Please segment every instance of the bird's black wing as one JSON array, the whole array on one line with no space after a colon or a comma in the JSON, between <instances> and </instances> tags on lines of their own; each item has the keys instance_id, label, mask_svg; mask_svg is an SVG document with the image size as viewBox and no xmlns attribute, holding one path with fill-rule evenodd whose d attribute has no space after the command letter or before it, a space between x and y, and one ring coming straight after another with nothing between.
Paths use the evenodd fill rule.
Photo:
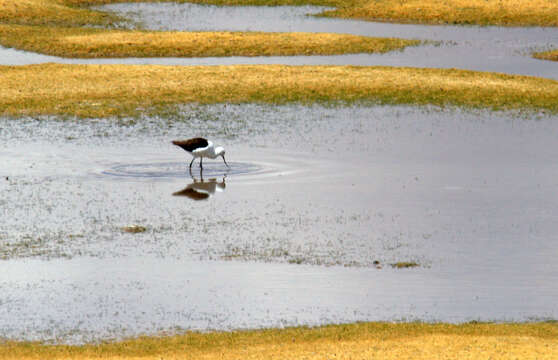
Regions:
<instances>
[{"instance_id":1,"label":"bird's black wing","mask_svg":"<svg viewBox=\"0 0 558 360\"><path fill-rule=\"evenodd\" d=\"M207 147L208 145L208 141L203 138L199 137L197 138L193 138L186 140L176 140L172 141L173 144L178 146L185 150L186 151L191 152L196 149L201 148Z\"/></svg>"}]
</instances>

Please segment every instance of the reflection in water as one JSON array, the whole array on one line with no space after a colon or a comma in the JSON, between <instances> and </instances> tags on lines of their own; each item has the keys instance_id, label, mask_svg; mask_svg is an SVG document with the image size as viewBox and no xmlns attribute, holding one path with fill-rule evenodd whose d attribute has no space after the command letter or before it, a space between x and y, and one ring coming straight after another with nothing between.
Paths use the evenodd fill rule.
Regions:
<instances>
[{"instance_id":1,"label":"reflection in water","mask_svg":"<svg viewBox=\"0 0 558 360\"><path fill-rule=\"evenodd\" d=\"M211 178L207 180L204 180L203 175L203 169L200 169L200 179L196 179L196 177L192 175L192 171L190 168L190 175L194 181L183 189L172 194L174 196L184 196L189 198L193 200L203 200L207 199L216 192L220 192L224 191L226 186L225 182L226 174L227 173L223 174L222 181L218 182L216 178Z\"/></svg>"}]
</instances>

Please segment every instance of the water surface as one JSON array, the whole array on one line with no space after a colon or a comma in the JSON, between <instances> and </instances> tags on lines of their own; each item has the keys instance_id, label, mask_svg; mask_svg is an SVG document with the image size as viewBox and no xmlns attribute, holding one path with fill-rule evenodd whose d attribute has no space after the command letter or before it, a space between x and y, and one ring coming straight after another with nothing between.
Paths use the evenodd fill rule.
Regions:
<instances>
[{"instance_id":1,"label":"water surface","mask_svg":"<svg viewBox=\"0 0 558 360\"><path fill-rule=\"evenodd\" d=\"M178 119L147 118L129 123L109 120L61 121L54 119L1 120L0 240L4 270L0 276L1 337L71 341L85 341L187 329L228 329L370 320L417 320L458 322L473 320L510 321L557 318L556 245L558 166L555 160L558 118L542 114L494 113L407 107L358 107L334 108L294 106L218 105L186 108ZM189 155L169 142L174 139L205 134L226 149L231 171L218 161L206 161L204 173L196 165L188 172ZM392 269L390 264L412 260L421 266L405 270ZM147 231L134 235L121 228L135 224L147 227Z\"/></svg>"}]
</instances>

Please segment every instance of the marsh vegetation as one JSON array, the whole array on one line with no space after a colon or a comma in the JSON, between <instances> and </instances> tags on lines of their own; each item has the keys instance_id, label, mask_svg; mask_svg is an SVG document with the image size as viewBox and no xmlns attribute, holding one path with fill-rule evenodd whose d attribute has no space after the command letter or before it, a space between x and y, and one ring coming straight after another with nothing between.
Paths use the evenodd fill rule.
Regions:
<instances>
[{"instance_id":1,"label":"marsh vegetation","mask_svg":"<svg viewBox=\"0 0 558 360\"><path fill-rule=\"evenodd\" d=\"M347 6L340 6L335 10L325 12L324 16L333 16L374 21L382 21L408 23L441 24L520 26L558 26L558 3L552 0L443 0L409 0L405 1L395 0L357 0L352 2Z\"/></svg>"},{"instance_id":2,"label":"marsh vegetation","mask_svg":"<svg viewBox=\"0 0 558 360\"><path fill-rule=\"evenodd\" d=\"M288 5L316 5L333 7L337 9L324 12L322 16L338 17L367 20L412 23L445 24L463 24L521 26L558 26L558 4L552 0L447 0L443 1L431 0L411 0L407 1L393 0L251 0L194 0L190 1L178 0L178 2L188 2L219 5L263 5L267 6ZM142 0L58 0L58 4L63 4L81 7L118 2L138 2ZM147 0L153 2L158 0Z\"/></svg>"},{"instance_id":3,"label":"marsh vegetation","mask_svg":"<svg viewBox=\"0 0 558 360\"><path fill-rule=\"evenodd\" d=\"M138 114L143 109L161 109L170 105L189 103L213 104L218 103L249 103L274 104L297 103L349 103L366 102L386 104L450 105L493 109L558 111L558 81L540 78L449 69L427 69L383 67L320 66L207 66L185 67L105 65L74 65L47 64L18 67L0 67L0 106L2 115L16 116L29 115L75 115L81 117L101 117Z\"/></svg>"},{"instance_id":4,"label":"marsh vegetation","mask_svg":"<svg viewBox=\"0 0 558 360\"><path fill-rule=\"evenodd\" d=\"M11 0L1 0L0 5L0 44L24 50L59 56L75 58L124 57L204 57L227 56L275 56L298 55L328 55L352 53L381 53L420 44L415 40L390 39L338 34L332 34L233 32L178 32L130 31L114 29L122 22L126 20L104 12L75 7L109 2L93 2L42 0L26 0L22 2Z\"/></svg>"},{"instance_id":5,"label":"marsh vegetation","mask_svg":"<svg viewBox=\"0 0 558 360\"><path fill-rule=\"evenodd\" d=\"M156 57L213 57L236 56L282 56L305 55L331 55L353 53L382 53L420 44L418 40L408 40L389 38L377 38L361 36L338 34L239 32L162 32L100 29L96 28L77 28L45 27L14 25L0 25L0 42L5 46L9 46L24 50L63 57L80 58Z\"/></svg>"}]
</instances>

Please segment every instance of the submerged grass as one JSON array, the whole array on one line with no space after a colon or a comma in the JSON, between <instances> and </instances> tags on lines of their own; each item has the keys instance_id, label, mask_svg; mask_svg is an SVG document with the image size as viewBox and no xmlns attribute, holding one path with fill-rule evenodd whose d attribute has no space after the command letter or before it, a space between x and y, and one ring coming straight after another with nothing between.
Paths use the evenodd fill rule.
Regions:
<instances>
[{"instance_id":1,"label":"submerged grass","mask_svg":"<svg viewBox=\"0 0 558 360\"><path fill-rule=\"evenodd\" d=\"M162 109L170 105L192 103L210 104L219 103L252 103L273 104L296 103L344 103L367 102L391 104L435 105L440 106L451 105L500 110L513 109L545 110L558 113L558 81L533 77L448 69L339 66L288 66L280 65L250 66L246 65L226 66L98 65L41 64L25 66L0 66L0 114L5 116L46 115L63 115L83 117L133 116L150 109Z\"/></svg>"},{"instance_id":2,"label":"submerged grass","mask_svg":"<svg viewBox=\"0 0 558 360\"><path fill-rule=\"evenodd\" d=\"M65 57L91 58L114 57L201 57L236 56L279 56L302 55L328 55L352 53L381 53L402 49L407 46L418 45L420 41L385 38L377 38L340 34L237 32L161 32L101 29L97 28L77 28L43 27L20 25L0 25L0 41L3 45L40 53Z\"/></svg>"},{"instance_id":3,"label":"submerged grass","mask_svg":"<svg viewBox=\"0 0 558 360\"><path fill-rule=\"evenodd\" d=\"M300 327L294 328L228 332L196 333L164 337L143 337L126 341L93 345L74 346L8 341L0 344L0 360L15 359L130 359L134 358L149 359L301 359L323 359L330 358L353 359L450 359L463 358L510 359L514 358L531 359L555 359L558 355L558 325L554 323L498 324L478 323L461 324L389 323L375 322L325 326L314 328Z\"/></svg>"}]
</instances>

